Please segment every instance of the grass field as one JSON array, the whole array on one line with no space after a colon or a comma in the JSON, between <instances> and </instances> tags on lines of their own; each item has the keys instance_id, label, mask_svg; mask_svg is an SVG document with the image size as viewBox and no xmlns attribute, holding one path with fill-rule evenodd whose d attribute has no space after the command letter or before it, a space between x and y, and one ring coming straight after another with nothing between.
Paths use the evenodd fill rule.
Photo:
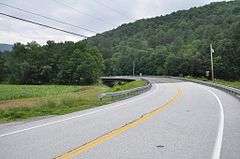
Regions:
<instances>
[{"instance_id":1,"label":"grass field","mask_svg":"<svg viewBox=\"0 0 240 159\"><path fill-rule=\"evenodd\" d=\"M38 97L42 97L52 95L57 95L66 93L71 92L75 92L79 91L82 87L78 86L74 86L56 85L6 85L2 84L1 86L0 84L0 101L3 100L8 100L25 98Z\"/></svg>"},{"instance_id":2,"label":"grass field","mask_svg":"<svg viewBox=\"0 0 240 159\"><path fill-rule=\"evenodd\" d=\"M38 116L56 115L60 115L73 112L95 107L112 102L110 101L102 101L98 99L98 95L105 92L113 92L140 87L146 83L143 81L133 81L122 85L118 85L111 88L102 85L90 86L74 86L52 85L0 85L0 122L5 122L12 121L20 119L25 119Z\"/></svg>"},{"instance_id":3,"label":"grass field","mask_svg":"<svg viewBox=\"0 0 240 159\"><path fill-rule=\"evenodd\" d=\"M43 95L39 93L43 91L40 85L39 90L37 89L37 93L28 94L24 98L21 94L13 93L12 97L10 92L14 92L14 89L9 89L6 93L5 99L14 99L12 100L0 100L0 121L4 122L5 121L10 121L20 119L24 119L37 116L56 115L64 114L85 109L86 109L104 104L97 97L97 95L106 91L110 88L102 86L81 86L83 87L77 86L49 86L49 91L47 90L48 86L44 86L44 90ZM37 86L33 88L31 86L25 88L27 92L31 92L36 89ZM18 90L17 86L13 87ZM11 88L13 88L10 84L9 86ZM19 93L23 93L20 90ZM23 87L22 85L18 87ZM66 90L62 89L66 88ZM1 89L1 84L0 87Z\"/></svg>"}]
</instances>

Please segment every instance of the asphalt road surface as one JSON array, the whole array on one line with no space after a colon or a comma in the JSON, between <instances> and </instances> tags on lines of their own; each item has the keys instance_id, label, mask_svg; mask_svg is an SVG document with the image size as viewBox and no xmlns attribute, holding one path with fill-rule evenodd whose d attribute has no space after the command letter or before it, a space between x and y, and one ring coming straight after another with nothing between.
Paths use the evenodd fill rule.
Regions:
<instances>
[{"instance_id":1,"label":"asphalt road surface","mask_svg":"<svg viewBox=\"0 0 240 159\"><path fill-rule=\"evenodd\" d=\"M189 82L185 82L164 78L147 78L153 82L153 87L150 91L135 97L108 105L75 113L38 120L25 122L19 122L0 125L0 159L48 159L55 158L98 159L220 159L240 159L240 100L222 91L205 86Z\"/></svg>"}]
</instances>

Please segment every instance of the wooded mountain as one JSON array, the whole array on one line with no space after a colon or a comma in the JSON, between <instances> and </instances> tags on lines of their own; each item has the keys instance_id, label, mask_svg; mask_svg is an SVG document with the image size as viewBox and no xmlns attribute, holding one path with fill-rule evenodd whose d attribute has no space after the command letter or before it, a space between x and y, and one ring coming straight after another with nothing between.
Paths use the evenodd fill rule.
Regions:
<instances>
[{"instance_id":1,"label":"wooded mountain","mask_svg":"<svg viewBox=\"0 0 240 159\"><path fill-rule=\"evenodd\" d=\"M0 52L9 51L11 51L13 46L14 45L4 44L0 43Z\"/></svg>"},{"instance_id":2,"label":"wooded mountain","mask_svg":"<svg viewBox=\"0 0 240 159\"><path fill-rule=\"evenodd\" d=\"M95 36L87 39L88 44L97 47L103 55L105 66L105 75L128 75L132 74L132 67L134 62L136 66L135 70L137 74L141 73L151 75L180 75L178 74L197 76L205 76L205 71L210 70L210 50L209 45L212 43L215 50L214 57L216 76L218 78L240 80L240 0L226 2L216 2L202 7L192 8L188 10L178 11L168 15L147 19L139 20L133 23L125 24L113 30Z\"/></svg>"}]
</instances>

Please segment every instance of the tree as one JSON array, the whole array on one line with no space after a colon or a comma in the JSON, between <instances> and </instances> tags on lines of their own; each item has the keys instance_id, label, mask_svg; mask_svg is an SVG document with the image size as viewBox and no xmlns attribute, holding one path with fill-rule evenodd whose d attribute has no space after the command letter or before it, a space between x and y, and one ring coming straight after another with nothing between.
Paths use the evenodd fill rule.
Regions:
<instances>
[{"instance_id":1,"label":"tree","mask_svg":"<svg viewBox=\"0 0 240 159\"><path fill-rule=\"evenodd\" d=\"M0 53L0 80L1 82L4 78L5 74L5 60L1 52Z\"/></svg>"},{"instance_id":2,"label":"tree","mask_svg":"<svg viewBox=\"0 0 240 159\"><path fill-rule=\"evenodd\" d=\"M183 61L181 57L178 57L172 54L170 55L166 58L166 61L164 65L166 72L168 75L177 76L181 74L182 73L181 69L181 65L182 61Z\"/></svg>"},{"instance_id":3,"label":"tree","mask_svg":"<svg viewBox=\"0 0 240 159\"><path fill-rule=\"evenodd\" d=\"M53 41L48 41L47 45L41 46L35 42L32 42L25 45L19 43L15 44L12 51L9 55L7 62L9 72L7 75L11 83L26 84L41 84L45 83L48 84L52 83L59 84L91 84L97 82L102 73L103 65L103 60L101 55L96 48L88 47L85 41L75 43L71 42L60 43L56 43Z\"/></svg>"},{"instance_id":4,"label":"tree","mask_svg":"<svg viewBox=\"0 0 240 159\"><path fill-rule=\"evenodd\" d=\"M100 74L101 76L102 65L102 61L101 57L97 52L96 50L90 50L87 52L82 52L78 49L76 49L73 54L72 59L71 57L72 63L71 68L73 68L72 81L73 79L72 83L76 83L80 84L80 83L84 84L88 84L95 83L98 81Z\"/></svg>"}]
</instances>

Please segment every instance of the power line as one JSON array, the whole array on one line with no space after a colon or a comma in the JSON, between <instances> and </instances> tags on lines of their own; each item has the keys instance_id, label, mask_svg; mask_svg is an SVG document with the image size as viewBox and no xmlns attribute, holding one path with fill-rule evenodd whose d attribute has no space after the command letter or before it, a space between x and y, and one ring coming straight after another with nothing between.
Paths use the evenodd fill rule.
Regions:
<instances>
[{"instance_id":1,"label":"power line","mask_svg":"<svg viewBox=\"0 0 240 159\"><path fill-rule=\"evenodd\" d=\"M7 14L0 12L0 15L2 15L15 19L26 22L30 23L44 27L59 31L73 35L85 38L89 38L87 36L77 33L76 33L69 31L68 31L54 27L44 24L36 22L26 19L25 19L18 17Z\"/></svg>"},{"instance_id":2,"label":"power line","mask_svg":"<svg viewBox=\"0 0 240 159\"><path fill-rule=\"evenodd\" d=\"M62 21L49 17L36 13L22 9L23 8L20 8L6 4L0 2L0 6L1 5L11 8L22 11L23 12L38 16L43 18L57 22L63 24L78 28L79 28L86 31L94 33L96 33L98 32L88 29L85 28L80 26L74 25L70 23Z\"/></svg>"},{"instance_id":3,"label":"power line","mask_svg":"<svg viewBox=\"0 0 240 159\"><path fill-rule=\"evenodd\" d=\"M59 4L71 9L80 14L85 15L91 18L101 22L105 23L105 20L101 18L95 17L93 15L86 13L83 12L78 9L75 8L65 3L57 1L58 0L51 0Z\"/></svg>"},{"instance_id":4,"label":"power line","mask_svg":"<svg viewBox=\"0 0 240 159\"><path fill-rule=\"evenodd\" d=\"M120 11L105 4L105 3L97 1L98 0L91 0L94 1L96 3L101 5L105 7L106 8L107 8L120 15L126 19L132 20L133 19L129 17L124 14Z\"/></svg>"}]
</instances>

